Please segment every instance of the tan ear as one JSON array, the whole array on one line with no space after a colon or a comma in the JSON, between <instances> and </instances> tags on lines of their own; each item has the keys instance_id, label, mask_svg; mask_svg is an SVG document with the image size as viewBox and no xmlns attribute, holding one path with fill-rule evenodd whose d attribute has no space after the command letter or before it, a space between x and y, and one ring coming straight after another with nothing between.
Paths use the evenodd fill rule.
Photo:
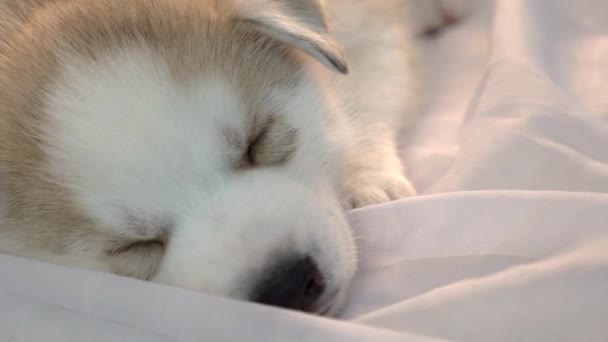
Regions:
<instances>
[{"instance_id":1,"label":"tan ear","mask_svg":"<svg viewBox=\"0 0 608 342\"><path fill-rule=\"evenodd\" d=\"M348 74L348 66L344 56L338 45L329 34L326 19L325 7L322 0L232 0L232 9L240 19L254 23L270 36L280 41L300 49L329 68L344 74Z\"/></svg>"}]
</instances>

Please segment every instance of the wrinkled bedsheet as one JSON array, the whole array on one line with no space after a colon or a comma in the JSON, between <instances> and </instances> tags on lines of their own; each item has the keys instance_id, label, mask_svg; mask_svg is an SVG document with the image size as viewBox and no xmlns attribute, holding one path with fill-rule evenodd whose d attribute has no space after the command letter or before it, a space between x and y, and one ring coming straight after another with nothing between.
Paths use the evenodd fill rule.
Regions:
<instances>
[{"instance_id":1,"label":"wrinkled bedsheet","mask_svg":"<svg viewBox=\"0 0 608 342\"><path fill-rule=\"evenodd\" d=\"M78 270L5 256L0 256L0 341L76 341L378 341L608 341L608 0L480 0L481 6L464 21L436 39L425 42L431 67L427 71L429 100L425 115L403 139L403 157L422 196L354 211L350 217L359 244L361 265L354 283L351 300L341 320L320 318L95 272Z\"/></svg>"}]
</instances>

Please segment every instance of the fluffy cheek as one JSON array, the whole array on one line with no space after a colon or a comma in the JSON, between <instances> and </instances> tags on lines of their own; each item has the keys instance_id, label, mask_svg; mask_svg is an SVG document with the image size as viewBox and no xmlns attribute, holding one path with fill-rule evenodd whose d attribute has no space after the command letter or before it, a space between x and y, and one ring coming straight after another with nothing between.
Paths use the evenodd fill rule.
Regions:
<instances>
[{"instance_id":1,"label":"fluffy cheek","mask_svg":"<svg viewBox=\"0 0 608 342\"><path fill-rule=\"evenodd\" d=\"M259 170L240 176L216 194L211 201L203 201L178 223L167 247L166 255L154 280L163 283L200 290L213 294L246 299L257 279L263 277L268 265L294 255L308 255L316 261L328 284L330 290L336 293L347 286L355 267L354 245L349 230L337 201L331 193L325 194L327 187L320 185L303 185L292 181L279 172L270 170Z\"/></svg>"}]
</instances>

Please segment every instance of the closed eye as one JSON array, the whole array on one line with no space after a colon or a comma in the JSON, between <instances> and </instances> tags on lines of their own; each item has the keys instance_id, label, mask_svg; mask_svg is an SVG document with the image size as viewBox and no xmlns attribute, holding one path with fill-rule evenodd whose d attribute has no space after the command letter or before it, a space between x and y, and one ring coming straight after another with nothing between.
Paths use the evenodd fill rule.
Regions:
<instances>
[{"instance_id":1,"label":"closed eye","mask_svg":"<svg viewBox=\"0 0 608 342\"><path fill-rule=\"evenodd\" d=\"M258 164L259 160L258 155L260 151L260 147L264 142L268 133L274 122L273 118L269 118L261 127L257 132L248 139L248 144L246 149L242 158L244 165L250 167L254 167Z\"/></svg>"},{"instance_id":2,"label":"closed eye","mask_svg":"<svg viewBox=\"0 0 608 342\"><path fill-rule=\"evenodd\" d=\"M254 166L256 162L255 151L255 141L251 143L248 145L244 158L248 165L253 166Z\"/></svg>"},{"instance_id":3,"label":"closed eye","mask_svg":"<svg viewBox=\"0 0 608 342\"><path fill-rule=\"evenodd\" d=\"M280 164L289 160L296 150L297 131L282 120L271 116L256 133L249 138L247 146L241 158L241 166L246 168L264 166L271 166Z\"/></svg>"}]
</instances>

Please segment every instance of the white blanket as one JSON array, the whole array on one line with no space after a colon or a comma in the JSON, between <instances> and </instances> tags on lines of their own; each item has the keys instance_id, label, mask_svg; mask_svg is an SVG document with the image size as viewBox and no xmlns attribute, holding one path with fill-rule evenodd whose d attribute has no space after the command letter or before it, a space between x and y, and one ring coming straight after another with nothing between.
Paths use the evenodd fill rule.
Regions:
<instances>
[{"instance_id":1,"label":"white blanket","mask_svg":"<svg viewBox=\"0 0 608 342\"><path fill-rule=\"evenodd\" d=\"M428 113L407 137L403 154L411 175L423 196L356 211L351 216L360 249L361 267L353 286L351 301L341 321L320 318L94 272L72 269L9 257L0 257L0 342L37 341L307 341L425 341L448 340L485 341L608 341L608 0L481 0L483 6L464 22L428 44L431 59Z\"/></svg>"}]
</instances>

